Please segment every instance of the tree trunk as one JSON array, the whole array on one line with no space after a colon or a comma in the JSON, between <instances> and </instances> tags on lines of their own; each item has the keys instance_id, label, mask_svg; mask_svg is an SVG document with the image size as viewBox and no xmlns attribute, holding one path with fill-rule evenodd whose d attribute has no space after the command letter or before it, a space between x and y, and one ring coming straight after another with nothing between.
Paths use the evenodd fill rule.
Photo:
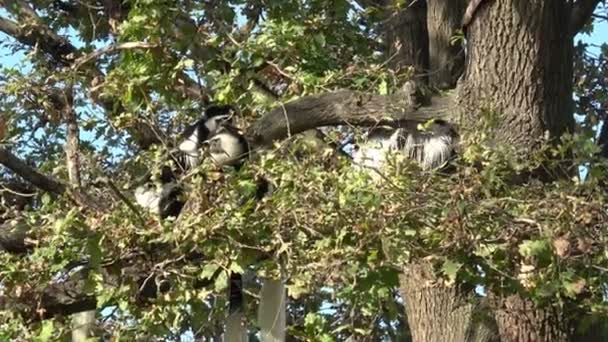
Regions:
<instances>
[{"instance_id":1,"label":"tree trunk","mask_svg":"<svg viewBox=\"0 0 608 342\"><path fill-rule=\"evenodd\" d=\"M548 307L541 308L536 307L529 299L524 299L518 295L514 295L499 299L500 306L495 310L495 317L497 321L499 332L501 342L519 341L550 342L569 341L572 333L572 327L571 323L562 318L563 313L556 309Z\"/></svg>"},{"instance_id":2,"label":"tree trunk","mask_svg":"<svg viewBox=\"0 0 608 342\"><path fill-rule=\"evenodd\" d=\"M467 29L468 59L464 74L458 89L458 102L461 107L463 128L475 129L477 123L487 122L488 118L484 116L484 109L496 113L495 138L497 143L511 145L523 152L537 149L546 131L553 138L573 129L572 100L572 65L573 45L572 36L569 31L570 6L566 0L505 0L501 1L482 2ZM563 313L552 307L538 307L518 295L497 298L496 321L501 341L565 341L568 337L570 325L562 319Z\"/></svg>"},{"instance_id":3,"label":"tree trunk","mask_svg":"<svg viewBox=\"0 0 608 342\"><path fill-rule=\"evenodd\" d=\"M466 2L462 0L429 0L411 2L405 10L395 15L386 34L393 66L414 65L417 72L424 72L430 85L442 89L454 88L464 66L464 53L459 45L453 46L449 42L460 25ZM434 274L431 263L425 262L415 262L405 266L400 277L401 293L404 299L407 317L413 341L434 342L452 341L457 342L482 341L492 341L497 335L492 318L481 321L476 320L479 304L471 289L445 286ZM395 46L401 44L403 40L408 42L396 56Z\"/></svg>"},{"instance_id":4,"label":"tree trunk","mask_svg":"<svg viewBox=\"0 0 608 342\"><path fill-rule=\"evenodd\" d=\"M96 318L95 320L96 310L91 310L89 311L83 311L72 315L72 342L84 342L88 340L93 336L93 331L95 327Z\"/></svg>"},{"instance_id":5,"label":"tree trunk","mask_svg":"<svg viewBox=\"0 0 608 342\"><path fill-rule=\"evenodd\" d=\"M260 292L260 301L258 309L258 322L260 329L260 339L264 342L281 342L285 341L286 335L286 291L282 279L273 279L267 278L263 280L262 288Z\"/></svg>"},{"instance_id":6,"label":"tree trunk","mask_svg":"<svg viewBox=\"0 0 608 342\"><path fill-rule=\"evenodd\" d=\"M536 148L545 131L556 137L573 128L572 73L573 39L568 30L570 11L566 1L520 0L482 2L467 30L468 60L458 93L458 100L463 113L463 127L475 128L475 123L487 121L481 111L488 108L498 114L496 132L496 138L498 142L524 149Z\"/></svg>"},{"instance_id":7,"label":"tree trunk","mask_svg":"<svg viewBox=\"0 0 608 342\"><path fill-rule=\"evenodd\" d=\"M476 319L482 315L474 315L474 313L481 313L480 307L470 288L463 288L459 286L445 286L442 281L436 278L430 261L411 264L405 267L400 277L401 290L404 299L409 328L414 342L450 342L493 341L496 335L491 324L487 324L487 320Z\"/></svg>"},{"instance_id":8,"label":"tree trunk","mask_svg":"<svg viewBox=\"0 0 608 342\"><path fill-rule=\"evenodd\" d=\"M244 304L243 289L243 282L242 275L237 273L232 273L229 278L229 313L226 319L225 336L224 341L229 342L242 342L247 341L247 327L244 312L245 302Z\"/></svg>"},{"instance_id":9,"label":"tree trunk","mask_svg":"<svg viewBox=\"0 0 608 342\"><path fill-rule=\"evenodd\" d=\"M429 67L428 32L427 30L426 19L427 8L426 1L418 1L408 2L404 9L394 11L393 6L396 1L385 0L383 2L386 9L386 20L384 29L387 48L387 58L391 67L395 69L412 66L417 75L423 75L422 79L426 81L427 79L425 75Z\"/></svg>"},{"instance_id":10,"label":"tree trunk","mask_svg":"<svg viewBox=\"0 0 608 342\"><path fill-rule=\"evenodd\" d=\"M463 46L459 43L451 44L452 39L460 27L466 4L466 0L427 0L427 21L429 57L429 84L440 89L450 89L455 87L457 81L463 70L465 56Z\"/></svg>"}]
</instances>

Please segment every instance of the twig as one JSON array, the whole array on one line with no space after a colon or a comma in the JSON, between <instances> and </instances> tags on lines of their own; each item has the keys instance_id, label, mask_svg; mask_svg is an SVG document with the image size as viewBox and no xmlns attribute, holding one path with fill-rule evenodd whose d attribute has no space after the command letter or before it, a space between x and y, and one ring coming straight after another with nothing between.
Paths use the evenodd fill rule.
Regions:
<instances>
[{"instance_id":1,"label":"twig","mask_svg":"<svg viewBox=\"0 0 608 342\"><path fill-rule=\"evenodd\" d=\"M72 69L75 70L79 68L84 64L92 60L97 58L102 55L110 53L121 50L136 49L149 49L156 48L160 45L157 44L144 42L127 42L125 43L117 44L106 47L95 51L91 53L78 58L73 64Z\"/></svg>"},{"instance_id":2,"label":"twig","mask_svg":"<svg viewBox=\"0 0 608 342\"><path fill-rule=\"evenodd\" d=\"M141 214L135 205L127 198L122 193L110 179L106 177L102 177L100 180L101 182L109 187L118 199L125 203L130 210L134 212L138 220L145 227L145 221L141 215Z\"/></svg>"}]
</instances>

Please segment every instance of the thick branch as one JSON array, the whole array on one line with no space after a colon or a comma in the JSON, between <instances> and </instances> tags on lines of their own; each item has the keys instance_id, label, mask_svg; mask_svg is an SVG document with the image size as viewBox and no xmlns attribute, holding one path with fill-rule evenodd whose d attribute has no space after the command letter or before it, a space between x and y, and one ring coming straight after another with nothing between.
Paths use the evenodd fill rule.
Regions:
<instances>
[{"instance_id":1,"label":"thick branch","mask_svg":"<svg viewBox=\"0 0 608 342\"><path fill-rule=\"evenodd\" d=\"M0 163L20 176L25 180L39 188L45 191L56 194L61 194L66 190L66 186L61 182L50 177L42 174L18 158L4 147L0 147Z\"/></svg>"},{"instance_id":2,"label":"thick branch","mask_svg":"<svg viewBox=\"0 0 608 342\"><path fill-rule=\"evenodd\" d=\"M64 65L69 65L73 60L77 51L68 41L54 33L54 32L44 25L29 25L23 28L17 23L8 19L0 17L0 31L1 31L14 38L21 43L30 46L37 46L49 54L60 63Z\"/></svg>"},{"instance_id":3,"label":"thick branch","mask_svg":"<svg viewBox=\"0 0 608 342\"><path fill-rule=\"evenodd\" d=\"M430 106L422 107L412 99L412 94L400 92L390 96L378 95L346 90L341 90L334 92L304 97L280 106L274 109L265 115L249 128L246 134L253 145L267 145L276 140L311 129L322 126L343 125L356 125L367 126L379 124L398 125L408 121L425 121L431 118L448 118L452 105L452 96L434 98Z\"/></svg>"},{"instance_id":4,"label":"thick branch","mask_svg":"<svg viewBox=\"0 0 608 342\"><path fill-rule=\"evenodd\" d=\"M592 16L595 9L602 0L579 0L573 4L572 7L570 19L570 33L573 35L577 34L589 20Z\"/></svg>"},{"instance_id":5,"label":"thick branch","mask_svg":"<svg viewBox=\"0 0 608 342\"><path fill-rule=\"evenodd\" d=\"M65 146L67 167L69 179L72 186L78 190L81 186L79 154L79 129L75 112L72 106L72 94L70 94L65 96L66 98L64 102L63 114L66 121L66 142ZM69 92L71 92L72 88L68 87Z\"/></svg>"}]
</instances>

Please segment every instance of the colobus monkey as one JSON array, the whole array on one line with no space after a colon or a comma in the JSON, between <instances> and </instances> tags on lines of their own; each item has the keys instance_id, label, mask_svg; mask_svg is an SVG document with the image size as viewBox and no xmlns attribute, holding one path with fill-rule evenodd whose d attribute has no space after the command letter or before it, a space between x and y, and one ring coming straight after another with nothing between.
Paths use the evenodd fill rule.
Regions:
<instances>
[{"instance_id":1,"label":"colobus monkey","mask_svg":"<svg viewBox=\"0 0 608 342\"><path fill-rule=\"evenodd\" d=\"M234 110L232 106L227 106L212 105L207 108L203 117L185 129L181 135L182 139L177 151L171 153L171 157L178 165L181 170L173 170L166 166L162 166L158 184L153 184L151 174L144 179L144 184L137 187L135 193L136 202L141 206L159 215L162 220L168 217L177 217L184 205L182 198L183 192L177 181L176 174L192 169L200 163L200 149L204 141L215 135L220 127L225 124L230 123Z\"/></svg>"},{"instance_id":2,"label":"colobus monkey","mask_svg":"<svg viewBox=\"0 0 608 342\"><path fill-rule=\"evenodd\" d=\"M144 180L143 184L137 187L134 194L137 203L144 208L158 215L162 219L169 217L177 217L181 211L185 203L182 199L183 194L182 189L177 182L172 170L166 166L162 166L159 180L159 184L155 184L152 179L152 174L148 175Z\"/></svg>"},{"instance_id":3,"label":"colobus monkey","mask_svg":"<svg viewBox=\"0 0 608 342\"><path fill-rule=\"evenodd\" d=\"M444 120L437 119L432 121L427 130L409 130L405 128L381 127L374 128L368 132L366 141L355 149L353 156L354 162L360 166L380 168L385 164L388 152L399 152L418 163L423 170L437 169L445 166L455 153L455 147L459 141L459 136L455 129Z\"/></svg>"},{"instance_id":4,"label":"colobus monkey","mask_svg":"<svg viewBox=\"0 0 608 342\"><path fill-rule=\"evenodd\" d=\"M208 152L211 159L217 166L232 166L238 169L248 157L250 152L248 143L244 136L235 128L231 126L225 125L219 128L214 136L211 137L206 143L209 147Z\"/></svg>"},{"instance_id":5,"label":"colobus monkey","mask_svg":"<svg viewBox=\"0 0 608 342\"><path fill-rule=\"evenodd\" d=\"M178 149L183 155L185 160L180 163L184 169L191 169L197 166L200 162L200 149L203 143L215 135L219 128L223 126L232 124L232 117L235 111L232 106L227 105L225 106L214 105L207 108L204 116L193 124L187 127L181 136L180 142Z\"/></svg>"}]
</instances>

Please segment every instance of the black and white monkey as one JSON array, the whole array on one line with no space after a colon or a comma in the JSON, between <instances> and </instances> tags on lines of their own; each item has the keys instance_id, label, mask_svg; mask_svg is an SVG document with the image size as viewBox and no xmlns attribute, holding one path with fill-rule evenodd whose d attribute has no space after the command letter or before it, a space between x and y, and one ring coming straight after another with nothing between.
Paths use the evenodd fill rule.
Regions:
<instances>
[{"instance_id":1,"label":"black and white monkey","mask_svg":"<svg viewBox=\"0 0 608 342\"><path fill-rule=\"evenodd\" d=\"M182 159L180 165L185 169L191 169L197 166L201 161L201 148L203 144L216 134L221 127L228 126L232 127L233 122L232 118L235 113L234 108L228 105L221 106L216 105L208 107L203 117L185 129L180 138L180 142L178 146L179 154L178 159Z\"/></svg>"},{"instance_id":2,"label":"black and white monkey","mask_svg":"<svg viewBox=\"0 0 608 342\"><path fill-rule=\"evenodd\" d=\"M386 164L389 153L401 153L406 157L416 162L424 170L438 169L444 167L455 154L455 148L459 140L459 136L454 127L444 120L436 119L429 123L424 130L409 128L397 128L382 126L372 128L367 134L364 142L356 147L353 153L353 161L358 167L381 168Z\"/></svg>"},{"instance_id":3,"label":"black and white monkey","mask_svg":"<svg viewBox=\"0 0 608 342\"><path fill-rule=\"evenodd\" d=\"M177 151L171 154L171 158L181 170L174 170L167 166L162 167L157 184L151 183L152 177L148 176L143 185L138 186L135 191L136 202L141 206L159 215L162 220L168 217L178 217L185 203L182 197L182 190L178 182L177 175L197 167L202 161L204 155L201 150L205 150L208 156L215 165L219 167L230 166L238 169L249 156L249 146L245 138L232 124L232 116L235 110L230 106L212 106L207 109L204 116L193 124L187 127L181 136ZM237 273L231 273L229 285L229 314L226 321L225 341L245 341L247 336L247 330L242 324L244 314L242 308L243 299L242 286L242 276Z\"/></svg>"},{"instance_id":4,"label":"black and white monkey","mask_svg":"<svg viewBox=\"0 0 608 342\"><path fill-rule=\"evenodd\" d=\"M151 174L147 175L141 184L135 190L134 195L137 204L149 211L157 215L162 219L170 217L176 218L181 211L185 203L182 198L183 192L172 170L166 166L162 166L157 182L155 182Z\"/></svg>"},{"instance_id":5,"label":"black and white monkey","mask_svg":"<svg viewBox=\"0 0 608 342\"><path fill-rule=\"evenodd\" d=\"M142 207L160 216L161 219L178 216L184 204L182 197L183 193L178 181L177 176L198 166L202 160L201 148L205 142L215 141L218 139L210 140L220 132L225 130L225 126L230 126L234 110L232 106L219 106L215 105L207 108L203 117L185 129L180 138L177 150L171 153L171 159L178 165L174 168L163 166L155 182L153 175L148 175L135 190L135 200ZM226 146L227 151L235 151L230 146ZM218 144L214 142L215 150L219 150ZM217 160L224 161L219 156Z\"/></svg>"},{"instance_id":6,"label":"black and white monkey","mask_svg":"<svg viewBox=\"0 0 608 342\"><path fill-rule=\"evenodd\" d=\"M222 125L217 131L209 140L204 143L208 145L208 154L213 163L218 166L231 166L238 169L249 156L250 150L249 145L243 134L238 131L235 127L228 125Z\"/></svg>"}]
</instances>

